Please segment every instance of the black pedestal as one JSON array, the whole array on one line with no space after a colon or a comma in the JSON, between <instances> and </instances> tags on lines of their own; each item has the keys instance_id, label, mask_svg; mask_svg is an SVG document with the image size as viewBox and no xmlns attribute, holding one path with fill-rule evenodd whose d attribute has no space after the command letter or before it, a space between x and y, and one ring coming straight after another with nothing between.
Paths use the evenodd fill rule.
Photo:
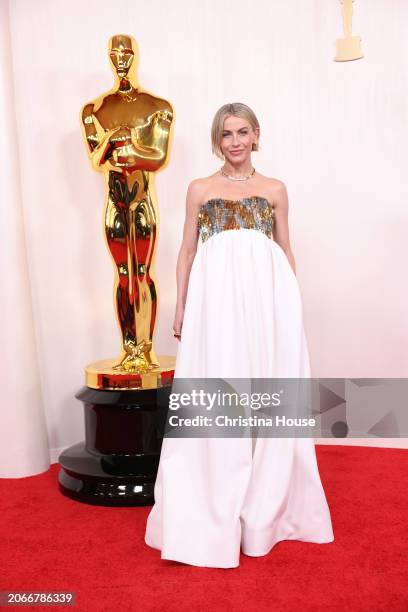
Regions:
<instances>
[{"instance_id":1,"label":"black pedestal","mask_svg":"<svg viewBox=\"0 0 408 612\"><path fill-rule=\"evenodd\" d=\"M59 486L61 491L70 498L87 503L111 506L133 506L150 505L154 503L154 484L156 478L171 389L171 384L159 388L121 391L113 390L99 390L84 386L75 397L84 402L85 418L85 443L79 443L63 451L59 457L61 468L59 474Z\"/></svg>"}]
</instances>

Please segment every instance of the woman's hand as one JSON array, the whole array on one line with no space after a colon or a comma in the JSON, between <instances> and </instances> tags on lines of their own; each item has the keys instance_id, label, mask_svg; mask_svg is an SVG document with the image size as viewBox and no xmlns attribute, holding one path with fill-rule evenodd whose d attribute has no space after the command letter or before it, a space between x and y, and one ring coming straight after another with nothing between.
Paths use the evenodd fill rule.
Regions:
<instances>
[{"instance_id":1,"label":"woman's hand","mask_svg":"<svg viewBox=\"0 0 408 612\"><path fill-rule=\"evenodd\" d=\"M181 332L183 323L184 313L184 309L179 309L179 307L176 311L176 312L173 325L174 336L179 342L181 338Z\"/></svg>"}]
</instances>

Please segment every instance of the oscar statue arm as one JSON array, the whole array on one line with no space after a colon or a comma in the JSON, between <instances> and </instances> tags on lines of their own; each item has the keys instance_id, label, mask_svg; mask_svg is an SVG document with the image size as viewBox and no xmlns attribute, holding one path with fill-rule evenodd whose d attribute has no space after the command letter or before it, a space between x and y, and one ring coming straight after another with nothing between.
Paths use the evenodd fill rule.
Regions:
<instances>
[{"instance_id":1,"label":"oscar statue arm","mask_svg":"<svg viewBox=\"0 0 408 612\"><path fill-rule=\"evenodd\" d=\"M92 103L84 106L81 112L81 124L83 137L87 146L88 155L94 169L99 170L106 160L111 157L112 150L111 139L113 135L122 130L121 126L106 130L101 126L94 113L94 106Z\"/></svg>"},{"instance_id":2,"label":"oscar statue arm","mask_svg":"<svg viewBox=\"0 0 408 612\"><path fill-rule=\"evenodd\" d=\"M166 161L169 143L170 132L173 119L173 110L168 103L166 107L155 111L148 116L145 123L136 127L131 130L131 140L135 153L142 163L147 161L154 166L154 170L160 168Z\"/></svg>"}]
</instances>

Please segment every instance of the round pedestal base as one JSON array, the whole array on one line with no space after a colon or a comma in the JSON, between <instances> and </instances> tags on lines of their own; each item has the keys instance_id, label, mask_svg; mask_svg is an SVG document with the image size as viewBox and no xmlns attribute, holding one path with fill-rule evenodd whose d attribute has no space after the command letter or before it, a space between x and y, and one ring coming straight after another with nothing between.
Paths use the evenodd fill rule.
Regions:
<instances>
[{"instance_id":1,"label":"round pedestal base","mask_svg":"<svg viewBox=\"0 0 408 612\"><path fill-rule=\"evenodd\" d=\"M107 473L103 467L102 458L94 456L87 451L84 443L79 443L65 450L59 457L61 468L58 478L60 490L66 496L79 501L95 505L112 506L137 506L152 505L154 501L154 486L155 478L141 475L116 475Z\"/></svg>"},{"instance_id":2,"label":"round pedestal base","mask_svg":"<svg viewBox=\"0 0 408 612\"><path fill-rule=\"evenodd\" d=\"M59 475L59 484L61 492L73 499L92 504L114 506L133 506L150 505L154 503L154 489L168 409L171 384L162 387L136 390L99 390L84 386L75 396L84 403L85 423L85 443L79 443L63 451L59 457L61 468Z\"/></svg>"}]
</instances>

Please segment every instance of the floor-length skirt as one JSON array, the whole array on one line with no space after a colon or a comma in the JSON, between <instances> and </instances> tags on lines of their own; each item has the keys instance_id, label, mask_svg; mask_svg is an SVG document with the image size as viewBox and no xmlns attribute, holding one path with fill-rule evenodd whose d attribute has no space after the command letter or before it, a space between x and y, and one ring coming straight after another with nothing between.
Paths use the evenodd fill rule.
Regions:
<instances>
[{"instance_id":1,"label":"floor-length skirt","mask_svg":"<svg viewBox=\"0 0 408 612\"><path fill-rule=\"evenodd\" d=\"M145 538L148 545L161 551L161 558L207 567L238 567L240 551L249 556L264 556L281 540L327 543L334 540L330 512L318 470L313 438L244 437L236 438L178 438L164 437L154 493L155 503L148 517ZM303 321L301 294L296 277L282 248L260 231L243 228L219 233L199 246L191 269L181 339L178 347L175 378L310 378L310 363Z\"/></svg>"}]
</instances>

